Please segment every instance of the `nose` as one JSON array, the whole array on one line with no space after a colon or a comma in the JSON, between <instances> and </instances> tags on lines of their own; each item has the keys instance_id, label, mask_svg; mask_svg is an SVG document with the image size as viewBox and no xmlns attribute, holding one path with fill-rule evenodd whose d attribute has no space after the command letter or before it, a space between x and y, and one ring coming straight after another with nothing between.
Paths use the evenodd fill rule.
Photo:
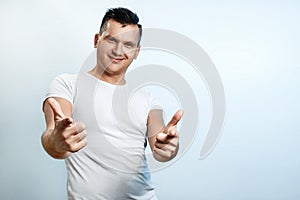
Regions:
<instances>
[{"instance_id":1,"label":"nose","mask_svg":"<svg viewBox=\"0 0 300 200\"><path fill-rule=\"evenodd\" d=\"M123 49L122 44L118 43L119 44L116 44L112 51L112 52L114 56L122 56L123 54Z\"/></svg>"}]
</instances>

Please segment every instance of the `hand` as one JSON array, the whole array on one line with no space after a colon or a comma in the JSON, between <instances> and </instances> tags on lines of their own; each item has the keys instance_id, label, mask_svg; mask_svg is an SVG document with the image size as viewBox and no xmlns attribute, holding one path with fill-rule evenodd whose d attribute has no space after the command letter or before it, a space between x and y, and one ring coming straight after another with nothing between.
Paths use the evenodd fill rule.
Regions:
<instances>
[{"instance_id":1,"label":"hand","mask_svg":"<svg viewBox=\"0 0 300 200\"><path fill-rule=\"evenodd\" d=\"M59 103L53 98L48 98L48 102L54 114L55 127L52 132L49 136L49 142L54 151L60 154L67 154L63 157L67 157L70 154L78 151L84 147L86 146L86 137L87 133L85 129L85 125L81 122L73 123L73 119L70 117L65 117L62 111Z\"/></svg>"},{"instance_id":2,"label":"hand","mask_svg":"<svg viewBox=\"0 0 300 200\"><path fill-rule=\"evenodd\" d=\"M181 119L183 114L183 110L178 110L174 115L171 120L167 125L167 126L162 129L162 132L157 134L156 136L156 140L154 150L153 148L155 158L160 161L165 162L163 161L168 161L175 157L178 151L179 143L179 138L176 126L177 126L177 124Z\"/></svg>"}]
</instances>

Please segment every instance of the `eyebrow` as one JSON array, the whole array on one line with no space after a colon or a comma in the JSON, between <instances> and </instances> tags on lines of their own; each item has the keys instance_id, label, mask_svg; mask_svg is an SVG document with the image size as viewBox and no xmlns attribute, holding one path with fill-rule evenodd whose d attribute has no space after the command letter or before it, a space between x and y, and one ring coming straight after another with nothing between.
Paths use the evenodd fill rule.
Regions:
<instances>
[{"instance_id":1,"label":"eyebrow","mask_svg":"<svg viewBox=\"0 0 300 200\"><path fill-rule=\"evenodd\" d=\"M113 38L117 40L116 37L112 36L108 34L108 35L105 36L104 39Z\"/></svg>"}]
</instances>

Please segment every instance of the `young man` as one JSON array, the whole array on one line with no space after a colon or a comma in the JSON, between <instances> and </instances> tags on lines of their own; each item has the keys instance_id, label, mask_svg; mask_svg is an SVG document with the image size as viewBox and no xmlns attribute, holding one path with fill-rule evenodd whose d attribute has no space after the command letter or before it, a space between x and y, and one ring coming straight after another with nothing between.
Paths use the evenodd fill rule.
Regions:
<instances>
[{"instance_id":1,"label":"young man","mask_svg":"<svg viewBox=\"0 0 300 200\"><path fill-rule=\"evenodd\" d=\"M42 137L42 144L47 153L54 158L65 159L68 176L68 199L156 199L145 157L145 147L148 140L155 159L162 162L168 161L176 156L178 149L178 136L176 125L183 115L182 110L177 111L166 127L163 122L162 111L160 107L147 91L143 90L139 91L130 99L128 92L128 84L125 79L126 70L139 53L142 28L137 15L125 8L114 8L107 11L102 21L100 32L94 36L94 46L97 50L97 61L96 66L86 73L74 75L68 74L63 74L56 77L47 92L43 106L47 128Z\"/></svg>"}]
</instances>

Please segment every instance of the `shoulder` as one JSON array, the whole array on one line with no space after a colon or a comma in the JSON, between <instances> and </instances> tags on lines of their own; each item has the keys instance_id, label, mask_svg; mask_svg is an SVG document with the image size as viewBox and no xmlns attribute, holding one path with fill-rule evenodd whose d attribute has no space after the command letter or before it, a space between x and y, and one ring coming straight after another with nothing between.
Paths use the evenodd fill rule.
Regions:
<instances>
[{"instance_id":1,"label":"shoulder","mask_svg":"<svg viewBox=\"0 0 300 200\"><path fill-rule=\"evenodd\" d=\"M74 88L76 82L77 76L77 74L72 74L65 73L58 75L54 78L53 82L55 83L55 82L63 87L69 88L70 89Z\"/></svg>"},{"instance_id":2,"label":"shoulder","mask_svg":"<svg viewBox=\"0 0 300 200\"><path fill-rule=\"evenodd\" d=\"M74 74L65 73L57 75L54 79L58 81L69 83L75 83L76 79L78 75L79 74Z\"/></svg>"},{"instance_id":3,"label":"shoulder","mask_svg":"<svg viewBox=\"0 0 300 200\"><path fill-rule=\"evenodd\" d=\"M46 93L45 98L46 99L49 97L58 97L63 98L71 102L73 102L73 98L75 93L75 86L76 82L77 74L69 74L65 73L63 74L57 75L53 80L48 89Z\"/></svg>"},{"instance_id":4,"label":"shoulder","mask_svg":"<svg viewBox=\"0 0 300 200\"><path fill-rule=\"evenodd\" d=\"M151 110L153 109L162 110L162 106L160 102L150 89L144 87L140 89L139 88L138 96L146 101L149 108Z\"/></svg>"},{"instance_id":5,"label":"shoulder","mask_svg":"<svg viewBox=\"0 0 300 200\"><path fill-rule=\"evenodd\" d=\"M149 101L151 97L151 93L148 89L144 88L137 88L139 89L131 90L131 98L137 98L138 100Z\"/></svg>"}]
</instances>

